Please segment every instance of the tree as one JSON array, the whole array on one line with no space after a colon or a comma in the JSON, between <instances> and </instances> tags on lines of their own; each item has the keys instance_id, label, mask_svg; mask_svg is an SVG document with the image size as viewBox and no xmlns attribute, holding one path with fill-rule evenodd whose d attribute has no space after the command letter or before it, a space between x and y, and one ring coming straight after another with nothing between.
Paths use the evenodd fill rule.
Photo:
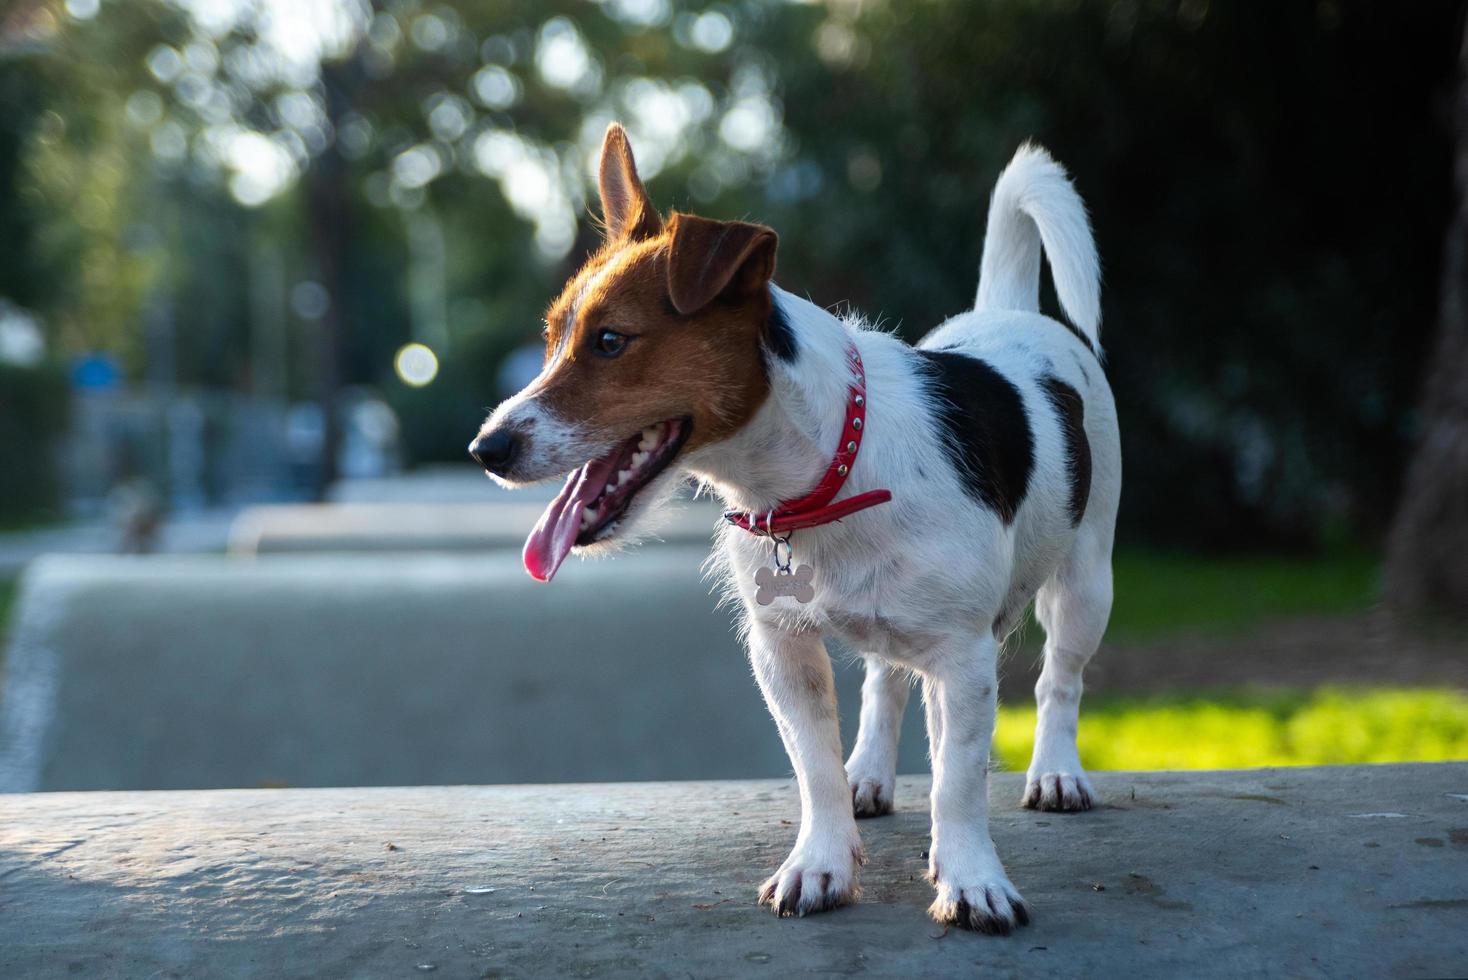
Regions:
<instances>
[{"instance_id":1,"label":"tree","mask_svg":"<svg viewBox=\"0 0 1468 980\"><path fill-rule=\"evenodd\" d=\"M1457 200L1445 239L1436 341L1430 354L1420 410L1420 434L1390 538L1385 582L1389 602L1404 611L1444 613L1468 619L1468 33L1465 29L1452 115L1456 138L1455 173Z\"/></svg>"},{"instance_id":2,"label":"tree","mask_svg":"<svg viewBox=\"0 0 1468 980\"><path fill-rule=\"evenodd\" d=\"M13 0L0 25L19 22L18 9L49 25L45 48L0 74L0 179L25 197L0 201L0 259L0 287L44 318L57 358L96 348L118 352L132 378L171 354L177 385L334 400L332 389L371 385L398 411L410 459L462 459L465 436L498 394L492 379L505 352L535 338L544 304L597 238L588 174L607 121L623 121L658 206L760 220L780 230L779 281L824 303L849 303L911 339L971 304L989 191L999 169L1025 138L1042 141L1071 171L1092 213L1105 266L1106 360L1124 426L1123 535L1158 545L1273 549L1383 539L1398 496L1440 289L1444 217L1451 209L1451 149L1434 102L1458 63L1459 1L1232 4L1042 0L971 4L529 0L341 0L337 3ZM408 340L429 343L442 365L432 385L412 389L393 375L393 354ZM175 310L176 330L150 341L144 324L154 309Z\"/></svg>"}]
</instances>

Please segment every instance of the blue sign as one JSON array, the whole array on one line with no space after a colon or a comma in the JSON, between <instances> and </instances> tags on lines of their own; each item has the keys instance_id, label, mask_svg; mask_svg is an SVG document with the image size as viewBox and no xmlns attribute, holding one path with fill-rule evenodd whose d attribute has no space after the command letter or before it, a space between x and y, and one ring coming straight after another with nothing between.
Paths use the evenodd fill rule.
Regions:
<instances>
[{"instance_id":1,"label":"blue sign","mask_svg":"<svg viewBox=\"0 0 1468 980\"><path fill-rule=\"evenodd\" d=\"M121 381L121 371L116 361L111 355L98 353L81 356L72 363L71 379L74 386L81 389L96 390L105 390L117 387Z\"/></svg>"}]
</instances>

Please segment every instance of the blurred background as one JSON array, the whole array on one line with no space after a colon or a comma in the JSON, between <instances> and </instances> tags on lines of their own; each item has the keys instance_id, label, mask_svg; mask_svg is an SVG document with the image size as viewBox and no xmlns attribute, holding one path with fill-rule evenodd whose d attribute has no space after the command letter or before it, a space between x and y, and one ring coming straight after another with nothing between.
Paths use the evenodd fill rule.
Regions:
<instances>
[{"instance_id":1,"label":"blurred background","mask_svg":"<svg viewBox=\"0 0 1468 980\"><path fill-rule=\"evenodd\" d=\"M781 234L778 279L819 302L864 311L911 340L973 301L989 188L1020 142L1034 137L1068 167L1091 210L1105 270L1103 343L1121 417L1126 470L1113 628L1091 672L1082 743L1089 765L1122 769L1468 757L1468 125L1463 6L1455 2L1108 0L717 2L670 0L9 0L0 7L0 629L9 633L0 710L0 789L443 782L777 775L789 770L728 626L697 572L716 512L690 505L662 543L604 564L568 567L549 590L518 571L518 546L538 507L496 490L464 458L482 413L537 371L543 307L598 240L593 172L606 123L622 120L658 205L772 224ZM1026 763L1038 629L1008 651L997 753L1011 767ZM925 769L919 711L904 739L903 771ZM841 678L847 740L855 731L857 673Z\"/></svg>"}]
</instances>

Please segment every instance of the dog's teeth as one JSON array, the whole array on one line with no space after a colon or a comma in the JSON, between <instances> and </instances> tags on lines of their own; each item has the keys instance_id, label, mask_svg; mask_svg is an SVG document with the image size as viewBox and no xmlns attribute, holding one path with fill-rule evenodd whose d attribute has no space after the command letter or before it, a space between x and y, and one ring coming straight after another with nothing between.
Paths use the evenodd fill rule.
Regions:
<instances>
[{"instance_id":1,"label":"dog's teeth","mask_svg":"<svg viewBox=\"0 0 1468 980\"><path fill-rule=\"evenodd\" d=\"M647 459L649 454L643 451L640 451L633 454L632 459L632 463L634 467L639 467L644 464Z\"/></svg>"},{"instance_id":2,"label":"dog's teeth","mask_svg":"<svg viewBox=\"0 0 1468 980\"><path fill-rule=\"evenodd\" d=\"M583 526L588 526L596 519L596 510L591 507L586 507L583 511L582 518Z\"/></svg>"},{"instance_id":3,"label":"dog's teeth","mask_svg":"<svg viewBox=\"0 0 1468 980\"><path fill-rule=\"evenodd\" d=\"M629 470L623 470L618 473L617 484L619 486L626 484L632 478L632 472Z\"/></svg>"},{"instance_id":4,"label":"dog's teeth","mask_svg":"<svg viewBox=\"0 0 1468 980\"><path fill-rule=\"evenodd\" d=\"M652 427L642 430L641 437L637 448L643 451L649 451L657 445L660 435L659 427Z\"/></svg>"}]
</instances>

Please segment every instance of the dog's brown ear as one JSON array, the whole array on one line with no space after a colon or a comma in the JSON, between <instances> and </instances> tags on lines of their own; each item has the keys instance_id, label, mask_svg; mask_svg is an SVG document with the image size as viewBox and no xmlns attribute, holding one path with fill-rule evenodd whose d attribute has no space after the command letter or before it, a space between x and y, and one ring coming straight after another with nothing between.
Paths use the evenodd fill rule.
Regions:
<instances>
[{"instance_id":1,"label":"dog's brown ear","mask_svg":"<svg viewBox=\"0 0 1468 980\"><path fill-rule=\"evenodd\" d=\"M742 222L722 222L687 214L675 214L671 221L671 241L668 265L668 284L671 301L678 312L686 315L698 311L720 296L743 297L766 287L773 276L778 236L770 227Z\"/></svg>"},{"instance_id":2,"label":"dog's brown ear","mask_svg":"<svg viewBox=\"0 0 1468 980\"><path fill-rule=\"evenodd\" d=\"M635 163L626 133L618 123L611 123L605 135L599 165L599 187L607 233L610 239L653 237L662 230L662 222L637 174Z\"/></svg>"}]
</instances>

